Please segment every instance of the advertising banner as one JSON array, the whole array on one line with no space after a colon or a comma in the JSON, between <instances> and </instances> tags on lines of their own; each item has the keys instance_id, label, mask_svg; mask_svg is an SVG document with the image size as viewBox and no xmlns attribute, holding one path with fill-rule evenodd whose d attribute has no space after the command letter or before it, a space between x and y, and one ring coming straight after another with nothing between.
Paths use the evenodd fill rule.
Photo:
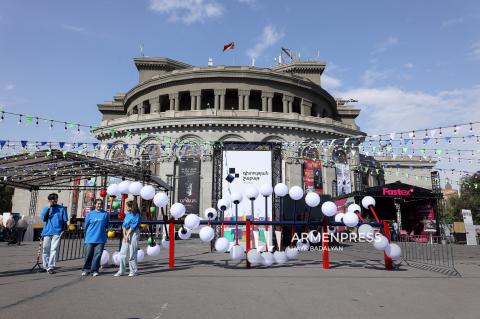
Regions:
<instances>
[{"instance_id":1,"label":"advertising banner","mask_svg":"<svg viewBox=\"0 0 480 319\"><path fill-rule=\"evenodd\" d=\"M252 220L251 209L251 201L245 197L245 191L253 185L259 189L262 184L272 184L272 158L271 151L233 151L225 150L223 153L222 195L223 198L230 199L232 192L240 192L244 196L243 200L238 206L238 217L240 221L244 221L248 218ZM260 194L254 202L255 214L255 220L265 220L265 199ZM230 240L232 245L235 241L235 225L224 227L224 236ZM235 205L232 205L225 213L225 220L235 221ZM245 228L240 226L239 229L239 244L245 247ZM268 217L270 221L272 217L272 197L270 196L267 202ZM265 242L264 226L261 226L260 236L259 240ZM230 183L225 179L230 174L234 180ZM271 226L268 235L271 239Z\"/></svg>"},{"instance_id":2,"label":"advertising banner","mask_svg":"<svg viewBox=\"0 0 480 319\"><path fill-rule=\"evenodd\" d=\"M349 165L347 164L336 164L336 168L337 188L337 196L341 196L342 195L351 193L351 185L350 174Z\"/></svg>"},{"instance_id":3,"label":"advertising banner","mask_svg":"<svg viewBox=\"0 0 480 319\"><path fill-rule=\"evenodd\" d=\"M182 203L185 207L188 213L192 213L199 214L200 183L200 158L184 158L179 163L178 195L178 202Z\"/></svg>"},{"instance_id":4,"label":"advertising banner","mask_svg":"<svg viewBox=\"0 0 480 319\"><path fill-rule=\"evenodd\" d=\"M464 222L465 228L466 237L467 245L477 245L476 234L476 230L474 225L473 222L471 210L463 209L462 210L462 214Z\"/></svg>"},{"instance_id":5,"label":"advertising banner","mask_svg":"<svg viewBox=\"0 0 480 319\"><path fill-rule=\"evenodd\" d=\"M323 194L323 185L322 166L321 161L315 160L305 160L303 166L303 178L304 188L305 192L313 191L319 194Z\"/></svg>"}]
</instances>

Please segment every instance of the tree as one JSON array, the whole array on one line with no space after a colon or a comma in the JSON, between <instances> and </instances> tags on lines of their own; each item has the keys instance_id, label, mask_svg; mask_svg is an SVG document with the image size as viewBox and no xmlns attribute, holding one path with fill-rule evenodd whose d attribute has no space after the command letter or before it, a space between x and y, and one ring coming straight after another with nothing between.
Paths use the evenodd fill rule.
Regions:
<instances>
[{"instance_id":1,"label":"tree","mask_svg":"<svg viewBox=\"0 0 480 319\"><path fill-rule=\"evenodd\" d=\"M463 220L461 213L461 209L468 209L472 211L472 217L475 224L480 224L480 173L475 173L475 174L467 176L461 179L460 186L460 196L453 196L448 199L446 205L446 213L444 216L444 221L447 222L459 221Z\"/></svg>"}]
</instances>

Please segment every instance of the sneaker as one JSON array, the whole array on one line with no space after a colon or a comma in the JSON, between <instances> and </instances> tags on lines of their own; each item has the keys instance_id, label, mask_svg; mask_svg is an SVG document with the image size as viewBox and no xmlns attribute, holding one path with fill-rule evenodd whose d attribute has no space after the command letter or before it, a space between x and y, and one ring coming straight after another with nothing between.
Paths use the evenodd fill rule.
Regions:
<instances>
[{"instance_id":1,"label":"sneaker","mask_svg":"<svg viewBox=\"0 0 480 319\"><path fill-rule=\"evenodd\" d=\"M89 273L85 271L83 271L81 275L82 276L87 276Z\"/></svg>"},{"instance_id":2,"label":"sneaker","mask_svg":"<svg viewBox=\"0 0 480 319\"><path fill-rule=\"evenodd\" d=\"M95 271L95 272L92 273L92 276L95 277L99 275L99 273Z\"/></svg>"},{"instance_id":3,"label":"sneaker","mask_svg":"<svg viewBox=\"0 0 480 319\"><path fill-rule=\"evenodd\" d=\"M119 271L113 275L116 277L117 277L125 275L125 273L123 273Z\"/></svg>"},{"instance_id":4,"label":"sneaker","mask_svg":"<svg viewBox=\"0 0 480 319\"><path fill-rule=\"evenodd\" d=\"M131 273L130 272L128 276L131 277L137 276L137 273L135 272Z\"/></svg>"},{"instance_id":5,"label":"sneaker","mask_svg":"<svg viewBox=\"0 0 480 319\"><path fill-rule=\"evenodd\" d=\"M55 271L52 269L50 269L46 272L48 272L48 274L55 274Z\"/></svg>"}]
</instances>

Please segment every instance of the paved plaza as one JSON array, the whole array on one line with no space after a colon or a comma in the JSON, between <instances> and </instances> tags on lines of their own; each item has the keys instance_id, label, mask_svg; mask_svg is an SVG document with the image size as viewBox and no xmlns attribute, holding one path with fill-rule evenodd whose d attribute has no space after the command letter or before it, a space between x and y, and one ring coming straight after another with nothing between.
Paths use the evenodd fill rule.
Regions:
<instances>
[{"instance_id":1,"label":"paved plaza","mask_svg":"<svg viewBox=\"0 0 480 319\"><path fill-rule=\"evenodd\" d=\"M322 269L321 252L302 252L299 260L278 267L245 269L244 264L231 263L227 254L210 253L209 246L196 239L177 243L175 270L168 270L167 250L162 250L160 256L154 258L146 256L145 261L140 264L140 276L132 278L127 277L115 278L116 268L104 268L99 277L80 277L81 260L60 262L58 272L53 275L42 273L30 273L37 251L37 243L26 243L21 246L8 247L3 242L0 247L0 318L141 318L146 319L163 318L386 318L480 318L479 294L480 290L480 247L454 246L456 268L462 276L448 276L435 271L413 268L404 264L396 271L385 271L382 262L382 256L369 245L357 244L345 247L344 252L331 252L331 270ZM113 242L108 248L110 252L114 252Z\"/></svg>"}]
</instances>

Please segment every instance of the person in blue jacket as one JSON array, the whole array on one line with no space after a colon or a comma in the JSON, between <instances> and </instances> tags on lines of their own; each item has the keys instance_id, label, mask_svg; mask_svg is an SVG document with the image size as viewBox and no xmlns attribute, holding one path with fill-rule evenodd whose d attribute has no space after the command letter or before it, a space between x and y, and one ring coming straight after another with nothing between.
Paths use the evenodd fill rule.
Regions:
<instances>
[{"instance_id":1,"label":"person in blue jacket","mask_svg":"<svg viewBox=\"0 0 480 319\"><path fill-rule=\"evenodd\" d=\"M118 272L113 276L118 277L126 274L126 266L127 250L129 254L129 265L130 271L129 276L132 277L137 275L138 270L137 263L137 259L138 241L140 236L139 232L139 228L141 221L141 215L136 201L128 201L126 204L127 209L127 213L124 220L123 225L122 223L123 240L120 252L120 268Z\"/></svg>"},{"instance_id":2,"label":"person in blue jacket","mask_svg":"<svg viewBox=\"0 0 480 319\"><path fill-rule=\"evenodd\" d=\"M85 260L82 272L82 276L85 276L91 273L93 277L98 276L98 272L100 265L101 258L107 238L107 234L106 234L109 221L109 214L103 210L103 199L96 199L95 204L95 210L90 211L85 218Z\"/></svg>"},{"instance_id":3,"label":"person in blue jacket","mask_svg":"<svg viewBox=\"0 0 480 319\"><path fill-rule=\"evenodd\" d=\"M44 227L42 233L43 241L42 245L43 249L43 253L42 257L43 263L43 270L53 275L56 262L61 235L67 226L68 217L66 208L57 204L58 200L58 196L55 192L48 195L49 207L44 207L41 213L41 218L44 223Z\"/></svg>"}]
</instances>

